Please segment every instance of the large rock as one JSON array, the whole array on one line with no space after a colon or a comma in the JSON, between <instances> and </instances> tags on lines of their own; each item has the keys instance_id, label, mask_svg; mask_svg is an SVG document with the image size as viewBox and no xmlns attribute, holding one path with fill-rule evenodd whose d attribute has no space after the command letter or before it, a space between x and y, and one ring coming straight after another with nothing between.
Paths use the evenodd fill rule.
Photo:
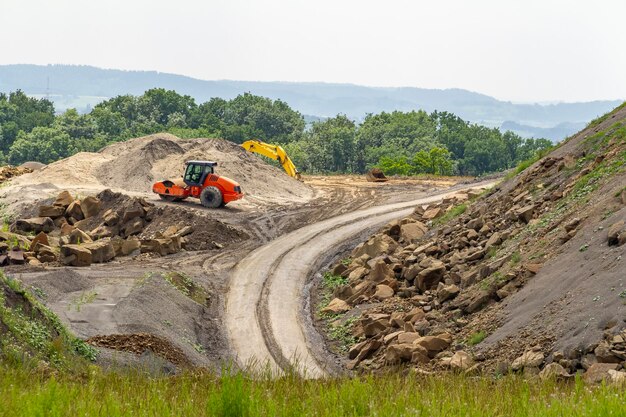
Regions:
<instances>
[{"instance_id":1,"label":"large rock","mask_svg":"<svg viewBox=\"0 0 626 417\"><path fill-rule=\"evenodd\" d=\"M85 218L89 218L97 215L100 211L101 207L101 203L99 199L93 196L88 196L81 201L81 208Z\"/></svg>"},{"instance_id":2,"label":"large rock","mask_svg":"<svg viewBox=\"0 0 626 417\"><path fill-rule=\"evenodd\" d=\"M541 380L560 379L566 379L571 377L572 375L569 374L565 368L558 363L552 362L544 367L544 369L539 373L539 377Z\"/></svg>"},{"instance_id":3,"label":"large rock","mask_svg":"<svg viewBox=\"0 0 626 417\"><path fill-rule=\"evenodd\" d=\"M531 204L526 206L519 208L515 211L516 216L522 221L525 223L531 222L529 221L532 220L534 212L534 205Z\"/></svg>"},{"instance_id":4,"label":"large rock","mask_svg":"<svg viewBox=\"0 0 626 417\"><path fill-rule=\"evenodd\" d=\"M352 258L357 258L365 254L366 254L372 258L385 254L390 254L396 249L397 243L389 236L385 234L378 234L371 238L366 242L361 244L355 248L351 254Z\"/></svg>"},{"instance_id":5,"label":"large rock","mask_svg":"<svg viewBox=\"0 0 626 417\"><path fill-rule=\"evenodd\" d=\"M415 340L413 343L421 346L427 350L428 356L432 358L438 353L448 348L452 341L452 337L447 333L435 336L425 336Z\"/></svg>"},{"instance_id":6,"label":"large rock","mask_svg":"<svg viewBox=\"0 0 626 417\"><path fill-rule=\"evenodd\" d=\"M33 251L35 247L39 244L46 245L50 245L47 233L41 232L30 242L30 250Z\"/></svg>"},{"instance_id":7,"label":"large rock","mask_svg":"<svg viewBox=\"0 0 626 417\"><path fill-rule=\"evenodd\" d=\"M460 288L457 286L453 284L449 285L445 285L440 289L438 290L437 295L438 298L440 302L442 302L455 298L460 292Z\"/></svg>"},{"instance_id":8,"label":"large rock","mask_svg":"<svg viewBox=\"0 0 626 417\"><path fill-rule=\"evenodd\" d=\"M67 208L74 200L73 196L67 191L62 191L57 197L53 204L55 206L64 207L62 208Z\"/></svg>"},{"instance_id":9,"label":"large rock","mask_svg":"<svg viewBox=\"0 0 626 417\"><path fill-rule=\"evenodd\" d=\"M144 219L137 217L127 222L123 225L121 230L126 238L127 237L139 234L143 231L144 227Z\"/></svg>"},{"instance_id":10,"label":"large rock","mask_svg":"<svg viewBox=\"0 0 626 417\"><path fill-rule=\"evenodd\" d=\"M120 219L120 217L117 212L113 211L114 210L108 209L103 215L104 224L110 227L115 226L119 223Z\"/></svg>"},{"instance_id":11,"label":"large rock","mask_svg":"<svg viewBox=\"0 0 626 417\"><path fill-rule=\"evenodd\" d=\"M82 246L87 249L91 252L92 256L92 263L102 263L107 262L111 260L115 257L115 252L114 248L109 239L103 239L91 243L87 243Z\"/></svg>"},{"instance_id":12,"label":"large rock","mask_svg":"<svg viewBox=\"0 0 626 417\"><path fill-rule=\"evenodd\" d=\"M431 220L436 218L442 215L443 213L442 209L439 207L432 207L434 208L430 208L423 213L422 218L425 220Z\"/></svg>"},{"instance_id":13,"label":"large rock","mask_svg":"<svg viewBox=\"0 0 626 417\"><path fill-rule=\"evenodd\" d=\"M31 241L25 236L18 234L10 232L6 232L0 231L0 241L7 242L9 247L13 247L15 243L20 248L30 248Z\"/></svg>"},{"instance_id":14,"label":"large rock","mask_svg":"<svg viewBox=\"0 0 626 417\"><path fill-rule=\"evenodd\" d=\"M441 281L446 270L445 266L442 261L437 260L433 260L428 268L422 270L418 273L416 281L416 285L421 291L425 291L433 288Z\"/></svg>"},{"instance_id":15,"label":"large rock","mask_svg":"<svg viewBox=\"0 0 626 417\"><path fill-rule=\"evenodd\" d=\"M65 212L65 216L69 218L74 219L74 221L79 221L84 219L84 214L81 206L81 202L79 200L75 200L68 206Z\"/></svg>"},{"instance_id":16,"label":"large rock","mask_svg":"<svg viewBox=\"0 0 626 417\"><path fill-rule=\"evenodd\" d=\"M11 226L11 230L15 232L17 231L29 233L28 232L38 233L43 232L47 233L51 232L54 228L54 222L51 218L47 217L34 217L36 218L23 219L19 219L14 222Z\"/></svg>"},{"instance_id":17,"label":"large rock","mask_svg":"<svg viewBox=\"0 0 626 417\"><path fill-rule=\"evenodd\" d=\"M326 307L321 310L322 313L338 314L347 312L351 309L350 305L344 301L338 298L334 298Z\"/></svg>"},{"instance_id":18,"label":"large rock","mask_svg":"<svg viewBox=\"0 0 626 417\"><path fill-rule=\"evenodd\" d=\"M65 208L60 206L50 205L44 205L39 207L38 213L39 217L49 217L53 219L63 216L65 212Z\"/></svg>"},{"instance_id":19,"label":"large rock","mask_svg":"<svg viewBox=\"0 0 626 417\"><path fill-rule=\"evenodd\" d=\"M122 216L122 222L125 223L129 222L131 220L138 218L142 218L146 216L146 211L139 201L134 200L130 207L126 208Z\"/></svg>"},{"instance_id":20,"label":"large rock","mask_svg":"<svg viewBox=\"0 0 626 417\"><path fill-rule=\"evenodd\" d=\"M376 291L373 297L379 300L384 300L390 298L394 295L394 290L390 287L386 285L377 285L376 287Z\"/></svg>"},{"instance_id":21,"label":"large rock","mask_svg":"<svg viewBox=\"0 0 626 417\"><path fill-rule=\"evenodd\" d=\"M82 245L70 244L68 245L61 246L61 262L66 265L70 265L79 267L90 266L92 262L92 256L91 251Z\"/></svg>"},{"instance_id":22,"label":"large rock","mask_svg":"<svg viewBox=\"0 0 626 417\"><path fill-rule=\"evenodd\" d=\"M389 279L393 279L395 276L393 271L388 264L381 260L378 260L374 265L374 266L368 275L368 280L375 282L381 282Z\"/></svg>"},{"instance_id":23,"label":"large rock","mask_svg":"<svg viewBox=\"0 0 626 417\"><path fill-rule=\"evenodd\" d=\"M618 364L600 363L595 363L589 367L583 376L584 381L588 383L593 384L600 383L604 381L610 380L610 376L609 371L616 371L622 367Z\"/></svg>"},{"instance_id":24,"label":"large rock","mask_svg":"<svg viewBox=\"0 0 626 417\"><path fill-rule=\"evenodd\" d=\"M428 361L427 351L421 346L413 344L406 343L404 344L394 344L387 347L385 351L385 358L388 363L392 364L402 362L410 361L415 363L419 363L424 359Z\"/></svg>"},{"instance_id":25,"label":"large rock","mask_svg":"<svg viewBox=\"0 0 626 417\"><path fill-rule=\"evenodd\" d=\"M543 363L544 359L544 353L537 349L533 349L525 352L519 357L514 360L511 367L515 371L520 370L526 368L537 368Z\"/></svg>"},{"instance_id":26,"label":"large rock","mask_svg":"<svg viewBox=\"0 0 626 417\"><path fill-rule=\"evenodd\" d=\"M161 238L157 238L149 240L145 240L141 241L141 252L144 253L149 252L153 253L157 253L163 256L176 253L181 250L181 242L180 238L176 237L165 237Z\"/></svg>"},{"instance_id":27,"label":"large rock","mask_svg":"<svg viewBox=\"0 0 626 417\"><path fill-rule=\"evenodd\" d=\"M369 339L355 345L349 350L348 355L350 359L354 359L356 360L355 364L365 359L369 356L381 346L381 342L375 339Z\"/></svg>"},{"instance_id":28,"label":"large rock","mask_svg":"<svg viewBox=\"0 0 626 417\"><path fill-rule=\"evenodd\" d=\"M423 223L419 222L414 222L412 223L402 224L400 227L400 235L403 240L407 242L413 242L423 237L428 229Z\"/></svg>"},{"instance_id":29,"label":"large rock","mask_svg":"<svg viewBox=\"0 0 626 417\"><path fill-rule=\"evenodd\" d=\"M622 219L609 227L607 235L609 245L619 245L619 238L620 234L626 230L625 222Z\"/></svg>"},{"instance_id":30,"label":"large rock","mask_svg":"<svg viewBox=\"0 0 626 417\"><path fill-rule=\"evenodd\" d=\"M454 353L454 355L450 358L449 365L451 369L458 370L466 370L473 366L475 362L469 354L461 350Z\"/></svg>"},{"instance_id":31,"label":"large rock","mask_svg":"<svg viewBox=\"0 0 626 417\"><path fill-rule=\"evenodd\" d=\"M492 247L493 246L498 245L502 242L502 238L500 232L496 232L492 234L492 235L488 240L486 244L485 243L485 248L488 249Z\"/></svg>"},{"instance_id":32,"label":"large rock","mask_svg":"<svg viewBox=\"0 0 626 417\"><path fill-rule=\"evenodd\" d=\"M41 262L49 263L57 261L58 256L53 249L49 246L39 243L35 246L34 251L36 254L36 258Z\"/></svg>"}]
</instances>

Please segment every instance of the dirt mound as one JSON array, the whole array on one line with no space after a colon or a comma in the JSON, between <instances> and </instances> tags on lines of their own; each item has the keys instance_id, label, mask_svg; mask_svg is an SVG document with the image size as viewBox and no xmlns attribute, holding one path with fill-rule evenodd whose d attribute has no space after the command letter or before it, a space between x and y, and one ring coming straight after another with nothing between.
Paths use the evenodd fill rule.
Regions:
<instances>
[{"instance_id":1,"label":"dirt mound","mask_svg":"<svg viewBox=\"0 0 626 417\"><path fill-rule=\"evenodd\" d=\"M403 362L430 369L483 370L501 372L527 370L532 373L542 368L563 375L587 371L596 363L626 365L625 317L626 313L626 257L626 109L625 105L602 118L515 177L502 183L480 199L468 193L434 206L418 207L412 216L392 223L353 250L349 263L337 263L331 270L333 282L338 283L322 313L342 316L332 322L336 333L350 329L350 336L359 342L349 347L350 368L374 369Z\"/></svg>"},{"instance_id":2,"label":"dirt mound","mask_svg":"<svg viewBox=\"0 0 626 417\"><path fill-rule=\"evenodd\" d=\"M115 350L130 352L137 354L143 354L147 349L156 355L163 358L176 365L187 367L191 367L191 363L180 348L173 345L167 340L152 334L144 333L138 333L136 334L124 334L102 335L92 337L86 340L88 344L99 347L103 347Z\"/></svg>"},{"instance_id":3,"label":"dirt mound","mask_svg":"<svg viewBox=\"0 0 626 417\"><path fill-rule=\"evenodd\" d=\"M109 188L122 192L151 193L151 185L158 180L180 178L183 173L185 160L212 160L218 162L217 173L230 178L240 183L247 198L241 204L251 204L304 202L312 198L313 192L308 186L288 176L281 170L267 163L259 157L247 152L240 146L231 142L219 139L181 139L169 134L156 134L110 145L97 153L80 153L68 158L51 164L19 180L15 185L33 187L37 185L45 185L49 188L84 189L95 190Z\"/></svg>"}]
</instances>

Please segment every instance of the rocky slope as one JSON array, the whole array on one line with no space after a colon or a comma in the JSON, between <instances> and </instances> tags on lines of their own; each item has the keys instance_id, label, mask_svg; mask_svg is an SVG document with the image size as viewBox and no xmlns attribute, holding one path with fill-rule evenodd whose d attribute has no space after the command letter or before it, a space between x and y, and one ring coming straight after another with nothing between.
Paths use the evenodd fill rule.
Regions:
<instances>
[{"instance_id":1,"label":"rocky slope","mask_svg":"<svg viewBox=\"0 0 626 417\"><path fill-rule=\"evenodd\" d=\"M624 257L626 238L626 106L622 105L565 142L551 153L483 195L460 194L435 206L417 207L412 216L393 222L353 250L349 258L335 264L326 276L326 288L335 287L329 303L320 307L321 316L330 327L330 339L347 328L350 337L342 339L357 342L348 346L346 365L350 369L369 370L404 364L426 371L446 369L505 372L510 370L566 377L577 372L585 372L588 379L624 379L626 359L626 261Z\"/></svg>"}]
</instances>

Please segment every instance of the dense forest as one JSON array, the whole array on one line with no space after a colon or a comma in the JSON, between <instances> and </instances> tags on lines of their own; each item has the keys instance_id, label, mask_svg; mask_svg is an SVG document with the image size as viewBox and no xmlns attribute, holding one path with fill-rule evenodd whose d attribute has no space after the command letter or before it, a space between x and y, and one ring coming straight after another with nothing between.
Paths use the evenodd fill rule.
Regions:
<instances>
[{"instance_id":1,"label":"dense forest","mask_svg":"<svg viewBox=\"0 0 626 417\"><path fill-rule=\"evenodd\" d=\"M0 95L0 162L16 164L32 160L49 163L81 151L96 151L110 143L159 132L168 132L184 138L199 137L219 137L238 143L254 138L283 145L303 173L362 173L376 165L389 174L409 175L423 173L477 175L506 169L550 146L551 142L545 139L524 139L513 133L469 123L450 113L416 111L369 114L360 125L343 115L306 125L302 115L283 102L245 93L229 101L217 97L198 105L192 97L163 89L150 89L140 96L121 95L100 103L87 114L80 114L74 109L57 115L50 100L32 98L20 91Z\"/></svg>"}]
</instances>

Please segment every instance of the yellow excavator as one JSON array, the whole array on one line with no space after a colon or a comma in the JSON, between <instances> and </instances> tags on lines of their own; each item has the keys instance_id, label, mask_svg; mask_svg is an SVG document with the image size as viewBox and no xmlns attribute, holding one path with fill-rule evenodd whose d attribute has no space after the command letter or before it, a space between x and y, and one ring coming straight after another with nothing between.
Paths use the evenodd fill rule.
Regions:
<instances>
[{"instance_id":1,"label":"yellow excavator","mask_svg":"<svg viewBox=\"0 0 626 417\"><path fill-rule=\"evenodd\" d=\"M249 140L240 145L249 152L257 153L278 161L289 175L301 181L301 176L294 164L281 146L269 144L258 140Z\"/></svg>"}]
</instances>

